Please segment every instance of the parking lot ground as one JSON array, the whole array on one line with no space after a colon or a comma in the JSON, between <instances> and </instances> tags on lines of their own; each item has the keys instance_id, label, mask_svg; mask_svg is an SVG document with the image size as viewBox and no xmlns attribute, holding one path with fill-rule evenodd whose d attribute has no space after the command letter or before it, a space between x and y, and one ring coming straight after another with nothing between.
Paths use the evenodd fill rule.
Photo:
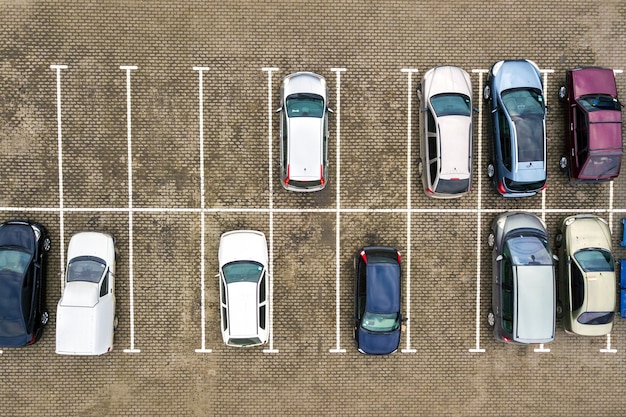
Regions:
<instances>
[{"instance_id":1,"label":"parking lot ground","mask_svg":"<svg viewBox=\"0 0 626 417\"><path fill-rule=\"evenodd\" d=\"M626 249L620 246L626 209L625 176L608 184L572 185L558 168L565 128L557 91L567 68L590 64L625 70L626 1L597 2L362 2L280 3L133 2L14 2L3 4L0 19L0 217L36 219L48 227L53 244L48 261L47 301L52 318L41 340L32 347L3 350L1 395L4 415L100 416L111 415L373 415L440 416L539 415L622 416L626 327L618 317L610 337L584 338L565 335L558 319L555 342L542 346L512 346L495 342L485 321L491 295L491 266L486 239L492 219L503 210L529 210L545 218L551 240L562 217L579 212L594 212L611 222L615 259L626 258ZM479 87L481 72L499 59L530 58L547 72L548 187L540 195L523 200L499 198L486 175L492 124ZM484 110L474 118L474 176L472 193L456 201L431 200L424 195L417 170L419 158L419 102L413 94L409 126L407 68L412 68L412 90L430 67L447 64L460 66L471 74L474 102ZM118 326L113 353L97 357L68 357L55 354L55 307L60 297L65 248L73 232L102 229L115 235L120 257L116 280ZM272 340L265 348L229 349L221 342L217 254L220 234L238 228L264 231L270 242L273 293ZM277 105L282 77L306 69L327 77L331 107L342 111L330 116L330 181L322 193L287 193L280 185ZM394 246L403 252L403 302L411 330L402 335L400 351L388 357L367 357L356 352L352 338L354 251L369 243ZM626 95L626 75L616 74L619 96ZM202 66L203 114L200 121L200 87L198 66ZM266 68L274 68L270 90Z\"/></svg>"}]
</instances>

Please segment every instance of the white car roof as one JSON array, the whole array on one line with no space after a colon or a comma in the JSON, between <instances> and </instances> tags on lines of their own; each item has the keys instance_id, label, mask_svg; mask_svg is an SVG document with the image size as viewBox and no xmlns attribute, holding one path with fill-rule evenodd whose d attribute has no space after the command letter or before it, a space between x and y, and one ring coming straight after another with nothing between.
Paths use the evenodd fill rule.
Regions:
<instances>
[{"instance_id":1,"label":"white car roof","mask_svg":"<svg viewBox=\"0 0 626 417\"><path fill-rule=\"evenodd\" d=\"M257 300L257 290L258 284L250 282L238 282L229 284L227 289L228 297L228 320L230 337L235 338L254 337L258 337L257 315L258 311Z\"/></svg>"},{"instance_id":2,"label":"white car roof","mask_svg":"<svg viewBox=\"0 0 626 417\"><path fill-rule=\"evenodd\" d=\"M441 170L441 178L446 179L456 178L463 179L468 178L470 174L470 139L471 117L463 116L451 115L438 118L441 122L439 125L439 130L441 141L441 159L442 163Z\"/></svg>"},{"instance_id":3,"label":"white car roof","mask_svg":"<svg viewBox=\"0 0 626 417\"><path fill-rule=\"evenodd\" d=\"M290 178L294 180L309 180L321 178L322 155L322 142L323 118L298 117L289 119L289 133L290 141L289 154Z\"/></svg>"}]
</instances>

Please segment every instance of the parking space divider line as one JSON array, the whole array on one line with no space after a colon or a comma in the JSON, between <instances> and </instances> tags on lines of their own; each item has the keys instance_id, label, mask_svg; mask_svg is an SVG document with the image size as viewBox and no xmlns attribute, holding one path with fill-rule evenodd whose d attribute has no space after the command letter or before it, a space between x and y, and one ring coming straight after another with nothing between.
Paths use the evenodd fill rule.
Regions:
<instances>
[{"instance_id":1,"label":"parking space divider line","mask_svg":"<svg viewBox=\"0 0 626 417\"><path fill-rule=\"evenodd\" d=\"M542 208L541 209L541 218L545 223L546 207L546 192L544 189L541 193ZM547 74L555 72L552 70L541 70L542 75L543 79L543 85L544 91L548 91L548 83ZM538 348L535 348L534 351L536 353L549 353L551 349L545 348L544 343L541 343ZM544 94L544 105L547 109L548 105L548 101L547 94Z\"/></svg>"},{"instance_id":2,"label":"parking space divider line","mask_svg":"<svg viewBox=\"0 0 626 417\"><path fill-rule=\"evenodd\" d=\"M51 65L50 68L56 70L56 89L57 121L58 176L59 202L58 213L59 211L59 243L60 263L61 293L63 293L65 281L65 276L64 272L65 264L64 226L64 193L63 186L64 182L63 177L63 161L62 136L61 85L61 70L69 68L67 65Z\"/></svg>"},{"instance_id":3,"label":"parking space divider line","mask_svg":"<svg viewBox=\"0 0 626 417\"><path fill-rule=\"evenodd\" d=\"M417 69L401 69L401 72L407 73L407 196L406 227L407 234L406 243L406 272L405 276L406 286L405 290L406 294L406 347L400 351L403 353L415 353L416 349L411 349L411 319L410 315L411 299L411 207L411 191L412 187L411 180L412 153L411 155L412 123L412 74L419 72Z\"/></svg>"},{"instance_id":4,"label":"parking space divider line","mask_svg":"<svg viewBox=\"0 0 626 417\"><path fill-rule=\"evenodd\" d=\"M340 87L341 73L348 70L345 68L331 68L330 70L336 73L336 107L335 111L336 125L336 172L335 176L336 186L336 193L335 226L336 230L335 237L335 276L336 328L336 347L333 349L329 349L329 353L344 353L347 351L341 348L340 341L340 217L341 213L340 194L340 129L341 112L340 99Z\"/></svg>"},{"instance_id":5,"label":"parking space divider line","mask_svg":"<svg viewBox=\"0 0 626 417\"><path fill-rule=\"evenodd\" d=\"M134 299L133 276L133 216L132 185L132 129L131 106L131 71L139 68L136 66L120 66L120 69L126 71L127 125L127 152L128 174L128 227L129 239L128 243L129 247L129 293L130 297L129 302L130 314L130 349L124 349L124 353L138 353L141 351L135 348L134 341Z\"/></svg>"},{"instance_id":6,"label":"parking space divider line","mask_svg":"<svg viewBox=\"0 0 626 417\"><path fill-rule=\"evenodd\" d=\"M199 160L200 182L200 269L201 303L201 349L195 349L195 353L211 353L212 349L206 349L206 306L205 301L206 297L205 290L205 194L204 171L204 151L203 96L203 72L209 71L209 67L193 67L193 71L198 71L199 83L198 87L199 105Z\"/></svg>"},{"instance_id":7,"label":"parking space divider line","mask_svg":"<svg viewBox=\"0 0 626 417\"><path fill-rule=\"evenodd\" d=\"M486 349L480 348L480 294L481 272L482 244L482 215L483 211L482 206L482 136L483 129L482 118L483 101L482 99L483 81L483 75L489 70L479 69L474 69L471 73L477 73L479 77L479 84L478 105L479 113L477 127L477 164L478 168L477 179L477 207L476 211L477 215L476 238L476 296L475 303L476 307L475 326L475 348L468 349L470 353L484 353Z\"/></svg>"},{"instance_id":8,"label":"parking space divider line","mask_svg":"<svg viewBox=\"0 0 626 417\"><path fill-rule=\"evenodd\" d=\"M269 263L268 267L269 283L269 315L268 319L269 335L269 348L262 351L265 353L278 353L279 351L273 347L273 306L274 302L273 289L273 263L274 259L273 250L273 191L272 159L273 157L272 148L272 73L280 70L275 67L265 67L261 70L268 73L268 177L269 195L268 199L269 225Z\"/></svg>"}]
</instances>

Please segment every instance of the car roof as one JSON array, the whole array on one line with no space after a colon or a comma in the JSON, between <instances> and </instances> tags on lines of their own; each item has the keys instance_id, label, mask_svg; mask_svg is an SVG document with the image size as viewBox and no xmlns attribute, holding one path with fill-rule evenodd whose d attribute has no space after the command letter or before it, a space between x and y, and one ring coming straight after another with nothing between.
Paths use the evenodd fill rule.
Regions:
<instances>
[{"instance_id":1,"label":"car roof","mask_svg":"<svg viewBox=\"0 0 626 417\"><path fill-rule=\"evenodd\" d=\"M468 178L470 175L470 160L471 156L470 137L471 117L454 115L437 117L439 124L439 130L441 146L441 178L445 179L458 178Z\"/></svg>"},{"instance_id":2,"label":"car roof","mask_svg":"<svg viewBox=\"0 0 626 417\"><path fill-rule=\"evenodd\" d=\"M554 337L555 302L555 283L554 270L551 265L525 265L515 267L517 274L517 308L516 337L525 340L546 340Z\"/></svg>"},{"instance_id":3,"label":"car roof","mask_svg":"<svg viewBox=\"0 0 626 417\"><path fill-rule=\"evenodd\" d=\"M322 142L323 118L303 117L298 117L289 119L289 159L288 157L290 179L310 181L321 178L322 155Z\"/></svg>"},{"instance_id":4,"label":"car roof","mask_svg":"<svg viewBox=\"0 0 626 417\"><path fill-rule=\"evenodd\" d=\"M583 67L570 70L572 79L573 89L573 95L576 100L582 96L593 94L607 94L613 97L617 97L617 91L615 78L613 70L605 68L595 67Z\"/></svg>"},{"instance_id":5,"label":"car roof","mask_svg":"<svg viewBox=\"0 0 626 417\"><path fill-rule=\"evenodd\" d=\"M615 299L616 301L615 288L616 282L615 273L611 271L604 271L600 272L587 272L585 275L585 280L587 285L585 301L586 301L585 311L592 312L600 312L613 311L615 307Z\"/></svg>"},{"instance_id":6,"label":"car roof","mask_svg":"<svg viewBox=\"0 0 626 417\"><path fill-rule=\"evenodd\" d=\"M9 319L20 319L23 323L21 296L22 298L22 289L24 278L24 274L19 274L15 272L4 270L0 271L0 320Z\"/></svg>"},{"instance_id":7,"label":"car roof","mask_svg":"<svg viewBox=\"0 0 626 417\"><path fill-rule=\"evenodd\" d=\"M366 288L366 308L369 312L376 313L394 313L399 312L400 306L400 266L396 263L367 263L366 276L367 281Z\"/></svg>"},{"instance_id":8,"label":"car roof","mask_svg":"<svg viewBox=\"0 0 626 417\"><path fill-rule=\"evenodd\" d=\"M622 126L620 112L614 111L599 110L594 112L589 112L589 145L590 151L609 150L620 153L622 152L622 138L621 134Z\"/></svg>"},{"instance_id":9,"label":"car roof","mask_svg":"<svg viewBox=\"0 0 626 417\"><path fill-rule=\"evenodd\" d=\"M256 336L258 333L257 319L258 303L257 291L258 283L254 282L236 282L227 285L228 320L230 336L235 338L242 337Z\"/></svg>"}]
</instances>

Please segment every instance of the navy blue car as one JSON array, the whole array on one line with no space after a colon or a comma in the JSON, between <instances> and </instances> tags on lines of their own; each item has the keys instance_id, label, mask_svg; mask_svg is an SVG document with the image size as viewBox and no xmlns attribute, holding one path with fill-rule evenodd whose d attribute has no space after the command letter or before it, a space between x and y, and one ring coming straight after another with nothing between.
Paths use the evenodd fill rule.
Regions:
<instances>
[{"instance_id":1,"label":"navy blue car","mask_svg":"<svg viewBox=\"0 0 626 417\"><path fill-rule=\"evenodd\" d=\"M46 260L51 244L44 227L40 224L28 221L14 220L0 224L0 347L19 347L37 342L49 318L45 305Z\"/></svg>"},{"instance_id":2,"label":"navy blue car","mask_svg":"<svg viewBox=\"0 0 626 417\"><path fill-rule=\"evenodd\" d=\"M356 277L355 284L355 317L354 336L359 352L367 354L381 355L395 352L398 348L400 341L402 317L401 312L401 255L396 249L388 247L366 247L356 252L354 261Z\"/></svg>"},{"instance_id":3,"label":"navy blue car","mask_svg":"<svg viewBox=\"0 0 626 417\"><path fill-rule=\"evenodd\" d=\"M504 197L524 197L533 196L545 188L547 179L546 152L545 106L541 74L536 64L528 60L509 60L496 62L490 70L484 92L484 98L488 100L493 122L493 136L490 144L492 159L488 166L488 175L492 180L495 190Z\"/></svg>"}]
</instances>

